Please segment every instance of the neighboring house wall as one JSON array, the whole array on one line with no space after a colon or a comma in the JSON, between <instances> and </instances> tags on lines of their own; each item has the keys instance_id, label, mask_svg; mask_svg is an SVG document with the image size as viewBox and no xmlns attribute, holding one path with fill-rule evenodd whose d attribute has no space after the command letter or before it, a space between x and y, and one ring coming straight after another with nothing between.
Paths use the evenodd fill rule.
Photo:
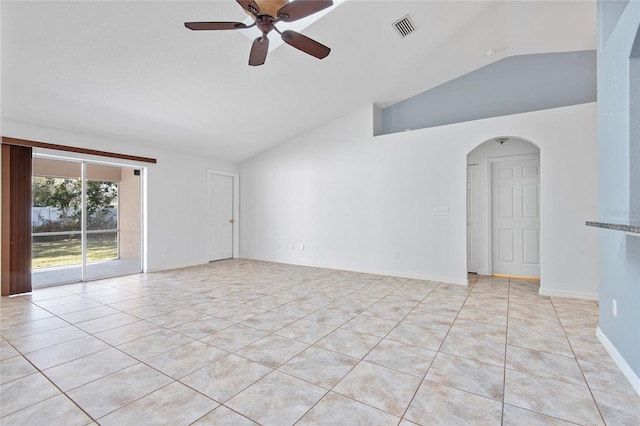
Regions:
<instances>
[{"instance_id":1,"label":"neighboring house wall","mask_svg":"<svg viewBox=\"0 0 640 426\"><path fill-rule=\"evenodd\" d=\"M635 68L630 59L634 43L640 43L640 1L622 2L598 1L599 46L598 57L598 155L599 219L604 222L620 220L640 220L635 211L634 197L640 189L631 187L630 169L638 166L640 159L631 157L631 152L635 152L632 143L638 143L638 115L630 113L639 95L633 92L631 83L640 77L629 73ZM593 233L599 235L599 258L600 320L598 334L604 345L635 388L640 394L640 235L633 236L617 231L593 229ZM613 317L612 300L617 300L617 317Z\"/></svg>"},{"instance_id":2,"label":"neighboring house wall","mask_svg":"<svg viewBox=\"0 0 640 426\"><path fill-rule=\"evenodd\" d=\"M120 153L157 158L157 164L144 164L122 161L121 163L147 167L146 205L147 263L147 271L157 271L206 263L208 250L207 227L208 223L207 188L208 169L237 173L239 168L236 163L224 161L155 148L130 141L115 140L93 135L34 125L2 119L2 135L11 137ZM65 152L64 156L76 156ZM84 158L97 158L88 156L78 156ZM179 150L179 140L175 145Z\"/></svg>"},{"instance_id":3,"label":"neighboring house wall","mask_svg":"<svg viewBox=\"0 0 640 426\"><path fill-rule=\"evenodd\" d=\"M375 107L369 106L241 163L241 204L242 208L241 257L428 279L466 285L466 176L467 154L486 140L500 136L511 136L530 141L540 147L542 200L541 293L574 297L597 298L597 236L583 224L597 214L596 173L596 104L580 105L500 117L373 137ZM449 216L433 216L436 207L449 207Z\"/></svg>"}]
</instances>

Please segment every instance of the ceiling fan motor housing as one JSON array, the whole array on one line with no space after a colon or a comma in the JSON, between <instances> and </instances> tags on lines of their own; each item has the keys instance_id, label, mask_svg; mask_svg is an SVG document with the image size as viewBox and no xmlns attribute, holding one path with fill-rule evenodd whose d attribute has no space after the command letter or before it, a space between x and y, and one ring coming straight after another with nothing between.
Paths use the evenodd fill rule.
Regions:
<instances>
[{"instance_id":1,"label":"ceiling fan motor housing","mask_svg":"<svg viewBox=\"0 0 640 426\"><path fill-rule=\"evenodd\" d=\"M256 19L256 24L257 26L263 34L267 34L268 33L272 30L274 29L273 19L271 16L261 15Z\"/></svg>"},{"instance_id":2,"label":"ceiling fan motor housing","mask_svg":"<svg viewBox=\"0 0 640 426\"><path fill-rule=\"evenodd\" d=\"M285 5L289 3L288 0L255 0L255 2L259 8L259 16L264 15L270 16L271 18L276 19L278 10ZM246 12L251 16L253 16L248 11Z\"/></svg>"}]
</instances>

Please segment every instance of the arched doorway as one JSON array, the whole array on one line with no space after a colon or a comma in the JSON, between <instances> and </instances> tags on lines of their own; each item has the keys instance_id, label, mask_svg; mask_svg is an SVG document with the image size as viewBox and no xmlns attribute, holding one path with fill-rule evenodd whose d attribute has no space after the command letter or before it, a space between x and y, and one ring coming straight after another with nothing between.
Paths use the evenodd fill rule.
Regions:
<instances>
[{"instance_id":1,"label":"arched doorway","mask_svg":"<svg viewBox=\"0 0 640 426\"><path fill-rule=\"evenodd\" d=\"M532 143L521 138L510 136L497 136L480 144L467 154L467 266L468 272L484 275L503 275L540 278L539 236L540 230L540 149Z\"/></svg>"}]
</instances>

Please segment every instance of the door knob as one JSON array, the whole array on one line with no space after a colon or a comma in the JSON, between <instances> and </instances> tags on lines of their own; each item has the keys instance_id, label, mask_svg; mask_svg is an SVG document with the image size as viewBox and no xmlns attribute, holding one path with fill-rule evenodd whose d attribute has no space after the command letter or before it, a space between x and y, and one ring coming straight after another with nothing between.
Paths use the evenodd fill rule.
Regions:
<instances>
[{"instance_id":1,"label":"door knob","mask_svg":"<svg viewBox=\"0 0 640 426\"><path fill-rule=\"evenodd\" d=\"M234 223L236 221L234 219L230 219L229 221L230 223Z\"/></svg>"}]
</instances>

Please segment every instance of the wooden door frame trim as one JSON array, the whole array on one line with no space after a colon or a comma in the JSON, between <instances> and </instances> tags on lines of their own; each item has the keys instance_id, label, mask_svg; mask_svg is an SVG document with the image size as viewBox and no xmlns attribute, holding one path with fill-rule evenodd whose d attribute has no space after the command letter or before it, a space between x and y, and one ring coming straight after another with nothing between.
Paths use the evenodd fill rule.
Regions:
<instances>
[{"instance_id":1,"label":"wooden door frame trim","mask_svg":"<svg viewBox=\"0 0 640 426\"><path fill-rule=\"evenodd\" d=\"M48 149L85 154L100 156L104 157L135 161L155 164L157 161L155 158L136 156L91 149L48 143L28 140L2 136L2 144L14 145L27 147Z\"/></svg>"}]
</instances>

